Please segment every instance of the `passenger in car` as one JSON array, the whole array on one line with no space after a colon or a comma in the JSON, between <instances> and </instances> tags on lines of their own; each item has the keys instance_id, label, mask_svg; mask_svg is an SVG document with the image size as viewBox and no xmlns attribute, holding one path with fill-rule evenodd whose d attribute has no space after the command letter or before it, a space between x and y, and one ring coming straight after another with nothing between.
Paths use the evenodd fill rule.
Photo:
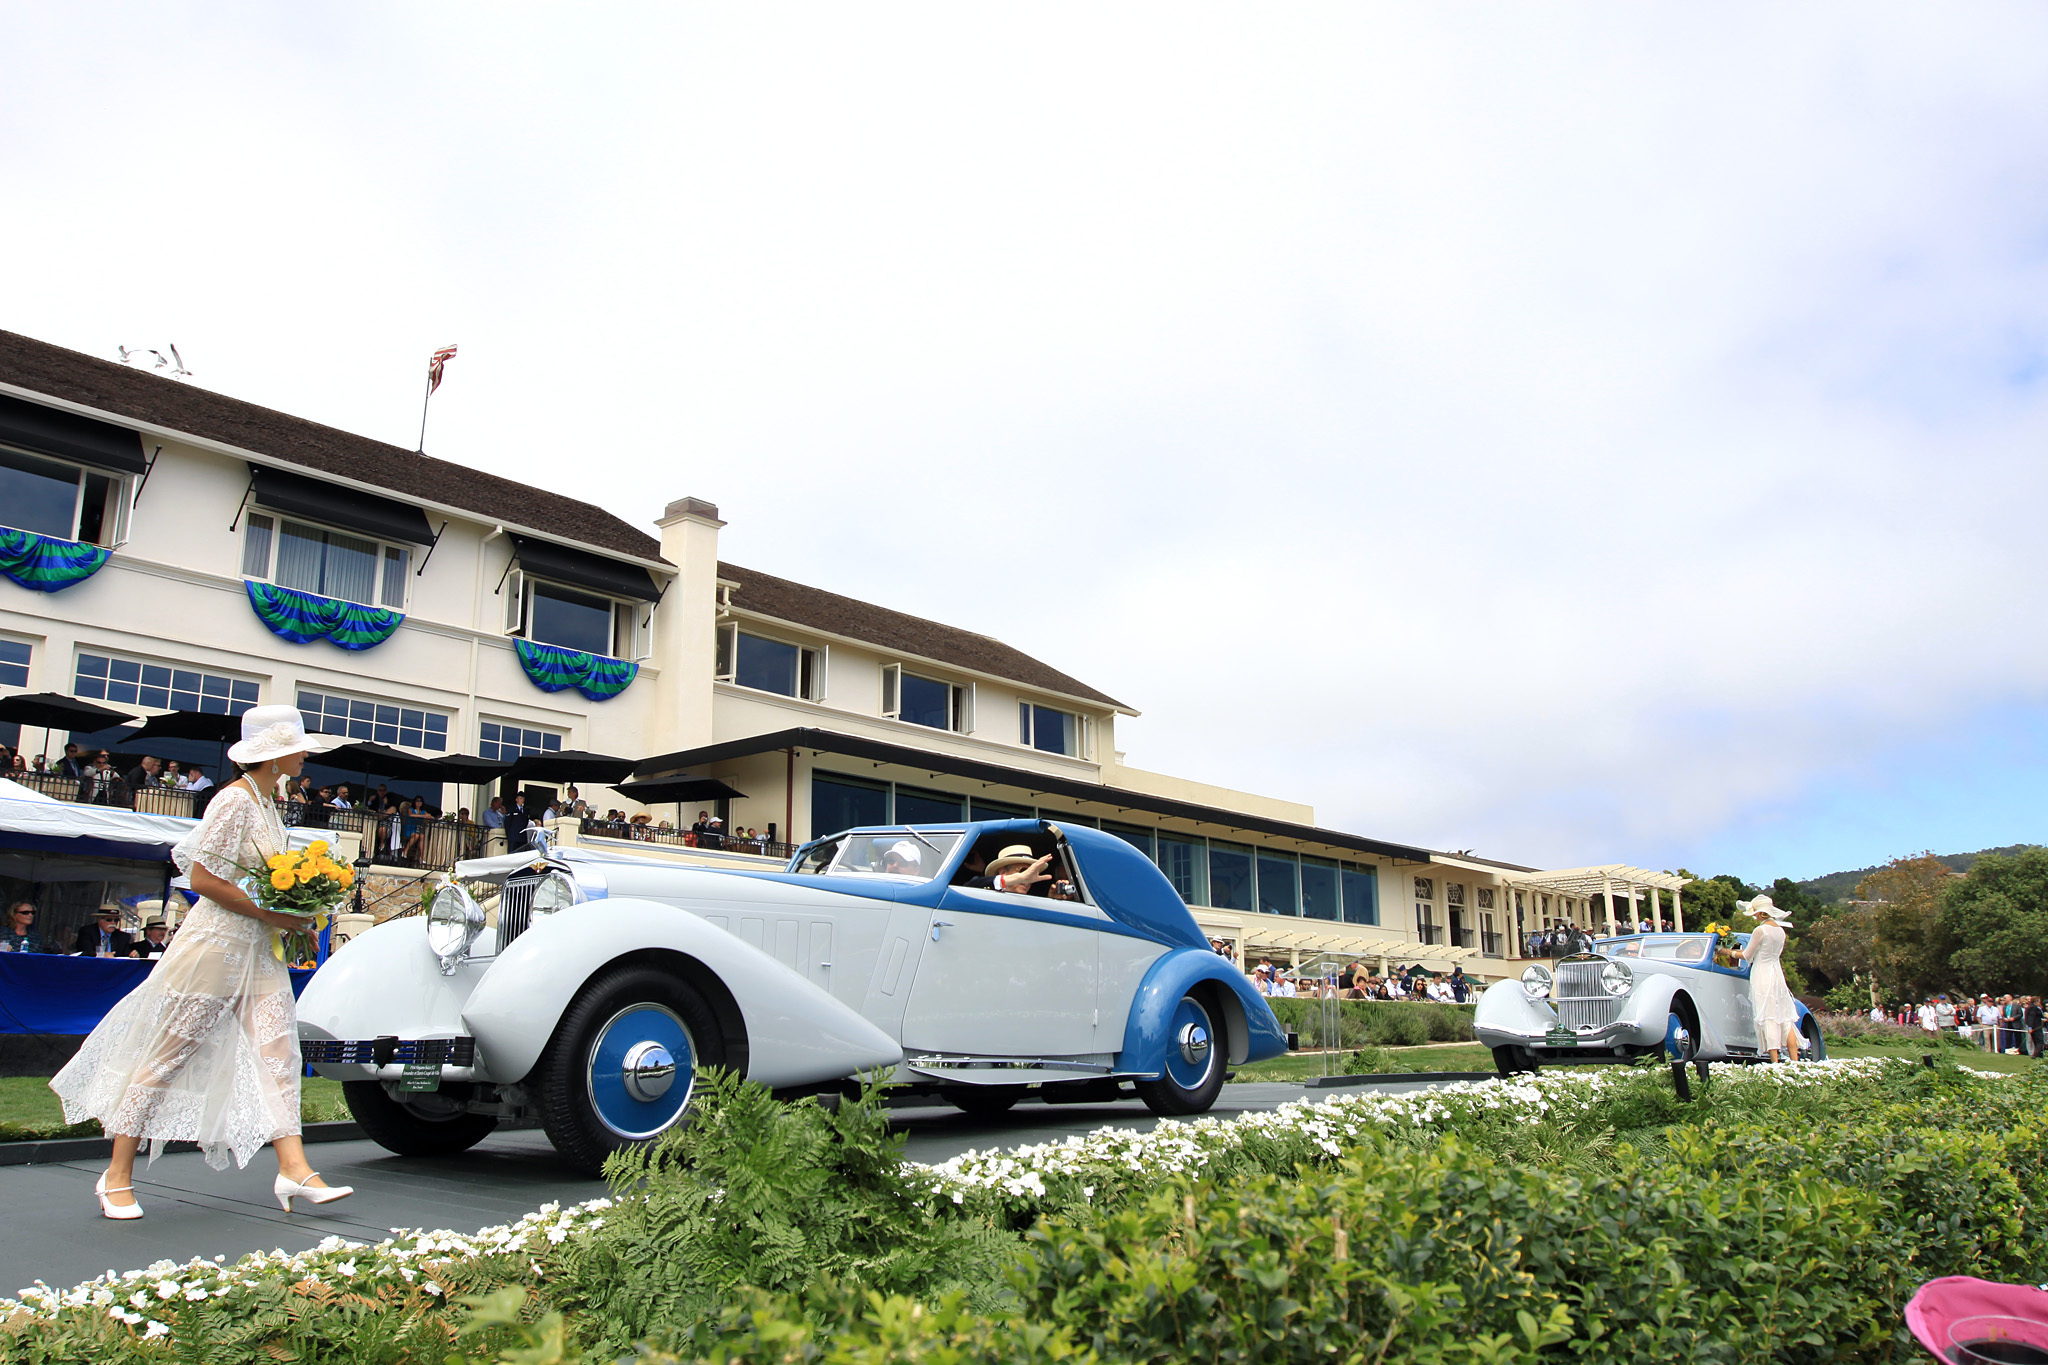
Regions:
<instances>
[{"instance_id":1,"label":"passenger in car","mask_svg":"<svg viewBox=\"0 0 2048 1365\"><path fill-rule=\"evenodd\" d=\"M996 857L988 862L983 876L971 878L966 882L967 886L1016 894L1032 894L1034 886L1051 880L1047 868L1053 856L1050 852L1041 857L1035 857L1028 846L1020 844L1003 848Z\"/></svg>"},{"instance_id":2,"label":"passenger in car","mask_svg":"<svg viewBox=\"0 0 2048 1365\"><path fill-rule=\"evenodd\" d=\"M901 840L888 847L882 854L880 871L885 874L917 876L921 873L922 855L917 845L908 840Z\"/></svg>"}]
</instances>

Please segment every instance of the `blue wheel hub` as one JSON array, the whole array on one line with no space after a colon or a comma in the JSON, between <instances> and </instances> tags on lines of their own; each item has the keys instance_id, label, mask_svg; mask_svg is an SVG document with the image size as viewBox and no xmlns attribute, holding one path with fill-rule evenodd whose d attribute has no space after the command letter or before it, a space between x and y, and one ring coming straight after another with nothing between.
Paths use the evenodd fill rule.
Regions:
<instances>
[{"instance_id":1,"label":"blue wheel hub","mask_svg":"<svg viewBox=\"0 0 2048 1365\"><path fill-rule=\"evenodd\" d=\"M1166 1073L1180 1088L1191 1091L1199 1090L1211 1075L1212 1068L1220 1064L1213 1025L1208 1011L1193 997L1184 997L1177 1006L1171 1023L1166 1064Z\"/></svg>"},{"instance_id":2,"label":"blue wheel hub","mask_svg":"<svg viewBox=\"0 0 2048 1365\"><path fill-rule=\"evenodd\" d=\"M1675 1061L1689 1061L1697 1047L1697 1042L1692 1037L1678 1014L1674 1012L1668 1016L1665 1046L1668 1058Z\"/></svg>"},{"instance_id":3,"label":"blue wheel hub","mask_svg":"<svg viewBox=\"0 0 2048 1365\"><path fill-rule=\"evenodd\" d=\"M589 1052L588 1087L593 1109L601 1124L620 1137L637 1140L651 1137L670 1127L683 1114L693 1089L694 1047L688 1029L673 1011L656 1004L636 1004L621 1011L603 1026Z\"/></svg>"}]
</instances>

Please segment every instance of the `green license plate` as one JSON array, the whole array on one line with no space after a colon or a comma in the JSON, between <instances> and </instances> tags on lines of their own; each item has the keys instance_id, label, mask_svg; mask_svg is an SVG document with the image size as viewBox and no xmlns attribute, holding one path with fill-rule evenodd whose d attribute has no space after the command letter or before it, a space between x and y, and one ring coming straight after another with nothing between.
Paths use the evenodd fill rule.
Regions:
<instances>
[{"instance_id":1,"label":"green license plate","mask_svg":"<svg viewBox=\"0 0 2048 1365\"><path fill-rule=\"evenodd\" d=\"M398 1088L400 1092L437 1092L441 1083L441 1063L406 1063Z\"/></svg>"},{"instance_id":2,"label":"green license plate","mask_svg":"<svg viewBox=\"0 0 2048 1365\"><path fill-rule=\"evenodd\" d=\"M1551 1046L1575 1046L1578 1040L1572 1032L1563 1028L1554 1028L1545 1034L1545 1044Z\"/></svg>"}]
</instances>

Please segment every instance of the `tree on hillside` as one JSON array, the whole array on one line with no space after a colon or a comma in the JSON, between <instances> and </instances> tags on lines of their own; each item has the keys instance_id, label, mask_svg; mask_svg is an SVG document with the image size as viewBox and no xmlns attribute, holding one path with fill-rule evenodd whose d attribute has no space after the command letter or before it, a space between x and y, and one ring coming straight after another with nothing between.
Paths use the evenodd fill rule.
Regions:
<instances>
[{"instance_id":1,"label":"tree on hillside","mask_svg":"<svg viewBox=\"0 0 2048 1365\"><path fill-rule=\"evenodd\" d=\"M1987 856L1978 859L1968 876L1946 886L1932 948L1953 971L1958 985L1975 992L2048 994L2048 850L2030 848L2013 857Z\"/></svg>"},{"instance_id":2,"label":"tree on hillside","mask_svg":"<svg viewBox=\"0 0 2048 1365\"><path fill-rule=\"evenodd\" d=\"M1709 922L1729 923L1736 915L1736 900L1748 898L1749 894L1739 880L1725 874L1710 878L1702 878L1682 868L1675 874L1688 880L1681 890L1681 902L1689 927L1700 927Z\"/></svg>"},{"instance_id":3,"label":"tree on hillside","mask_svg":"<svg viewBox=\"0 0 2048 1365\"><path fill-rule=\"evenodd\" d=\"M1789 878L1779 876L1767 891L1773 903L1790 914L1795 932L1802 933L1816 923L1828 909L1827 903L1802 889L1799 884Z\"/></svg>"},{"instance_id":4,"label":"tree on hillside","mask_svg":"<svg viewBox=\"0 0 2048 1365\"><path fill-rule=\"evenodd\" d=\"M1857 899L1871 902L1874 930L1873 969L1882 988L1894 998L1913 998L1947 987L1950 968L1939 950L1938 932L1944 893L1953 879L1950 869L1929 853L1917 857L1896 859L1857 884Z\"/></svg>"},{"instance_id":5,"label":"tree on hillside","mask_svg":"<svg viewBox=\"0 0 2048 1365\"><path fill-rule=\"evenodd\" d=\"M1832 907L1799 936L1799 962L1803 969L1830 987L1861 978L1877 979L1877 907L1869 905L1849 907Z\"/></svg>"}]
</instances>

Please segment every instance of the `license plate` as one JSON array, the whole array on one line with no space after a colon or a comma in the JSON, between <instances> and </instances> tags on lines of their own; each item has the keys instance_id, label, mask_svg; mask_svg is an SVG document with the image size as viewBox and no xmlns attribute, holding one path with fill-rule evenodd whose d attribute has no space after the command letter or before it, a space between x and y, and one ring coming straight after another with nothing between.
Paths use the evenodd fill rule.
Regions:
<instances>
[{"instance_id":1,"label":"license plate","mask_svg":"<svg viewBox=\"0 0 2048 1365\"><path fill-rule=\"evenodd\" d=\"M1578 1041L1577 1037L1568 1029L1560 1028L1554 1028L1545 1034L1545 1044L1549 1046L1575 1046Z\"/></svg>"},{"instance_id":2,"label":"license plate","mask_svg":"<svg viewBox=\"0 0 2048 1365\"><path fill-rule=\"evenodd\" d=\"M400 1092L412 1093L437 1091L441 1083L441 1064L432 1062L405 1064L398 1088Z\"/></svg>"}]
</instances>

